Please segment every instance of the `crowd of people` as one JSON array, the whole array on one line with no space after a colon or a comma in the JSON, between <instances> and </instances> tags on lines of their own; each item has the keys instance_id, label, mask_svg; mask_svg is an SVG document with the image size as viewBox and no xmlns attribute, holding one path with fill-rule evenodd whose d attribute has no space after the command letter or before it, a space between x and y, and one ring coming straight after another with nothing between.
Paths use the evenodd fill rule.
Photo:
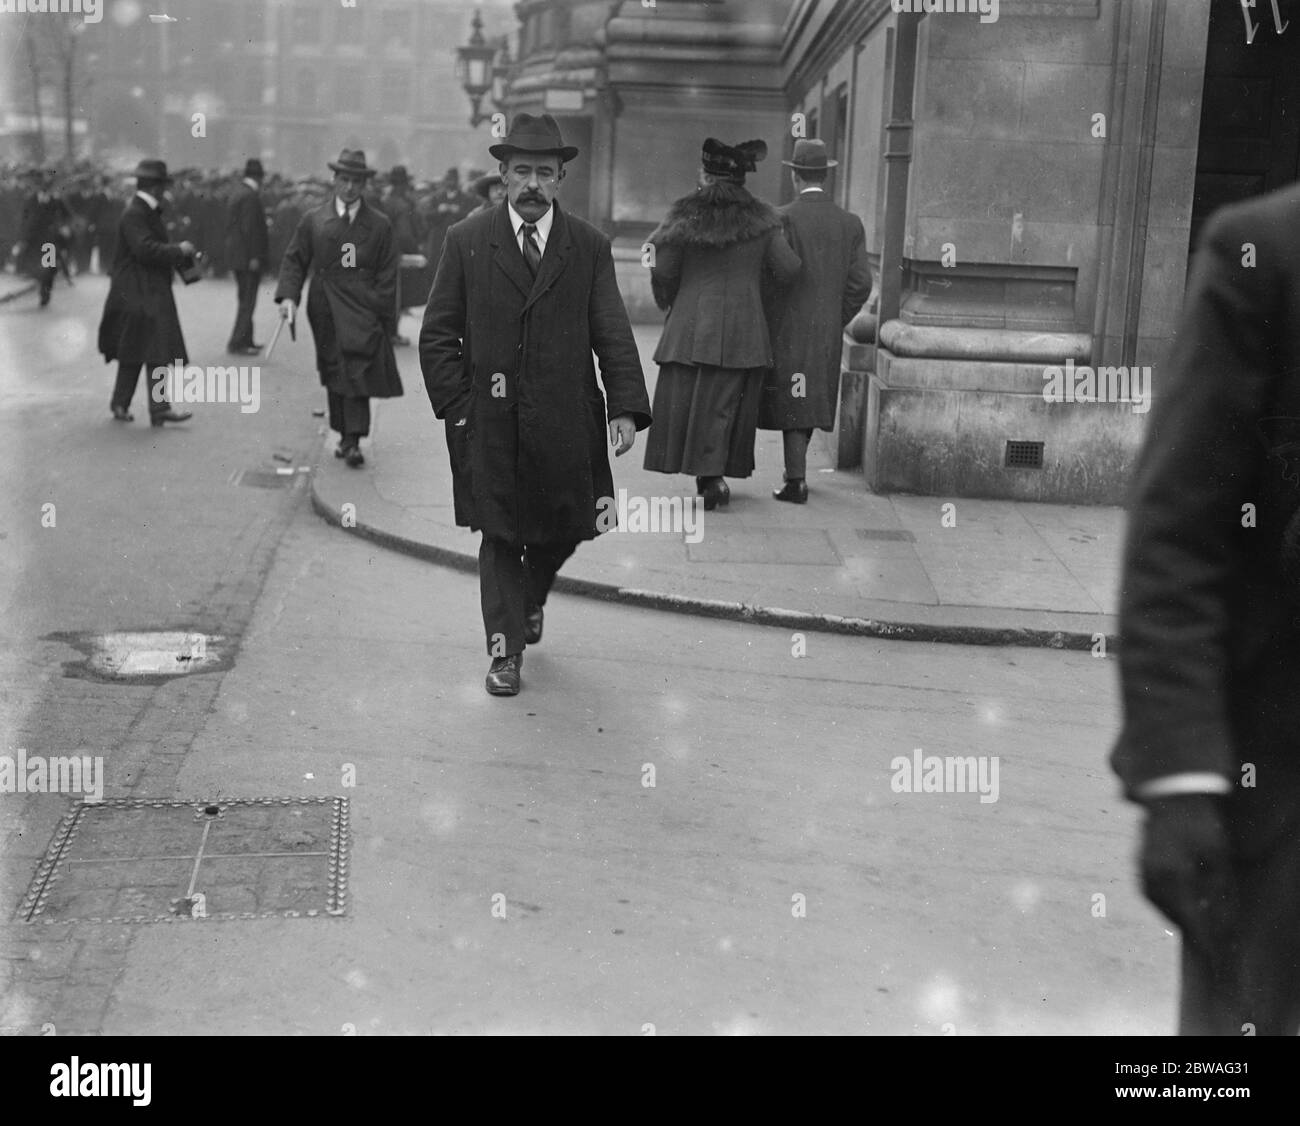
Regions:
<instances>
[{"instance_id":1,"label":"crowd of people","mask_svg":"<svg viewBox=\"0 0 1300 1126\"><path fill-rule=\"evenodd\" d=\"M70 281L77 274L110 272L120 220L137 187L132 169L115 173L87 161L60 168L16 164L0 168L0 262L32 277L42 270L32 251L49 239L56 248L59 269ZM499 174L471 171L463 183L458 168L449 168L441 180L415 182L400 164L375 176L367 185L366 201L390 217L401 254L423 255L429 264L424 269L403 271L403 304L412 307L424 302L447 229L491 200L494 190L502 191ZM209 276L224 277L231 273L226 251L231 208L242 181L240 169L204 170L190 168L176 171L164 220L170 241L191 241L202 254L202 272ZM321 176L292 178L269 171L260 192L266 212L271 263L279 263L303 215L330 198L331 181ZM56 224L35 208L32 201L44 193L63 204Z\"/></svg>"}]
</instances>

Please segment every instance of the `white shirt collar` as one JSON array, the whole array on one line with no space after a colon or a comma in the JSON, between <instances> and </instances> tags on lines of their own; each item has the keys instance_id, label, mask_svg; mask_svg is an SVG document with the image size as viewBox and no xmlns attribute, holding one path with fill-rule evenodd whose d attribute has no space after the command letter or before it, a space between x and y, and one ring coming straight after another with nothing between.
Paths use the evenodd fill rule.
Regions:
<instances>
[{"instance_id":1,"label":"white shirt collar","mask_svg":"<svg viewBox=\"0 0 1300 1126\"><path fill-rule=\"evenodd\" d=\"M807 194L811 192L816 192L823 193L825 189L818 186L814 186L803 189L799 194Z\"/></svg>"},{"instance_id":2,"label":"white shirt collar","mask_svg":"<svg viewBox=\"0 0 1300 1126\"><path fill-rule=\"evenodd\" d=\"M553 223L554 204L536 223L538 241L540 250L544 253ZM512 203L508 203L508 210L517 242L522 252L522 227L528 222L515 209Z\"/></svg>"},{"instance_id":3,"label":"white shirt collar","mask_svg":"<svg viewBox=\"0 0 1300 1126\"><path fill-rule=\"evenodd\" d=\"M260 191L260 184L255 180L250 177L245 177L242 182L255 191Z\"/></svg>"},{"instance_id":4,"label":"white shirt collar","mask_svg":"<svg viewBox=\"0 0 1300 1126\"><path fill-rule=\"evenodd\" d=\"M149 193L138 190L136 196L143 199L151 209L155 211L159 209L160 204L158 199Z\"/></svg>"},{"instance_id":5,"label":"white shirt collar","mask_svg":"<svg viewBox=\"0 0 1300 1126\"><path fill-rule=\"evenodd\" d=\"M355 221L356 216L359 210L361 200L359 199L352 204L345 206L343 202L339 197L335 196L334 200L336 215L340 218L347 218L351 221Z\"/></svg>"}]
</instances>

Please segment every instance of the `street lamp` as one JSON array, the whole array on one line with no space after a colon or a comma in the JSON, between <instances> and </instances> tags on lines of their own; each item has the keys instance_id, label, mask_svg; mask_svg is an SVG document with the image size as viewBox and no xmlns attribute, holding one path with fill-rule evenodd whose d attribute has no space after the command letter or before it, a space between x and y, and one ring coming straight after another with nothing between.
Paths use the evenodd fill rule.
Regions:
<instances>
[{"instance_id":1,"label":"street lamp","mask_svg":"<svg viewBox=\"0 0 1300 1126\"><path fill-rule=\"evenodd\" d=\"M491 116L480 112L481 99L493 88L495 76L493 64L498 48L486 41L482 33L483 25L480 12L476 7L472 23L472 32L469 44L457 48L456 75L471 101L472 111L470 122L471 126L476 126Z\"/></svg>"}]
</instances>

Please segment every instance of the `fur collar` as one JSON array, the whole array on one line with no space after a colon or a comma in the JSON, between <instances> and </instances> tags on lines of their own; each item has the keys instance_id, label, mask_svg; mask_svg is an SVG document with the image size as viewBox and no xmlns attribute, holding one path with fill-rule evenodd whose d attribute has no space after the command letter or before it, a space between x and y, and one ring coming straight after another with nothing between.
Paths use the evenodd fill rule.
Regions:
<instances>
[{"instance_id":1,"label":"fur collar","mask_svg":"<svg viewBox=\"0 0 1300 1126\"><path fill-rule=\"evenodd\" d=\"M721 248L760 237L781 225L781 216L771 205L750 195L745 189L731 185L714 185L674 201L665 219L649 238L656 245L680 244L711 248Z\"/></svg>"}]
</instances>

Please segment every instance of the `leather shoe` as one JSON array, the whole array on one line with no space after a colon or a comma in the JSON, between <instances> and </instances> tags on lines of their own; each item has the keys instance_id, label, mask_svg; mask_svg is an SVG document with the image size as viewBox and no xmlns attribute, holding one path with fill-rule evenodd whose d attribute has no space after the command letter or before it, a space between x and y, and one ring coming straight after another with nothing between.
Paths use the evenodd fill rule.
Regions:
<instances>
[{"instance_id":1,"label":"leather shoe","mask_svg":"<svg viewBox=\"0 0 1300 1126\"><path fill-rule=\"evenodd\" d=\"M192 412L186 411L177 411L173 409L168 409L167 411L151 415L151 425L155 427L161 427L164 423L169 422L176 423L188 421L192 416Z\"/></svg>"},{"instance_id":2,"label":"leather shoe","mask_svg":"<svg viewBox=\"0 0 1300 1126\"><path fill-rule=\"evenodd\" d=\"M521 682L520 677L523 655L521 653L493 659L485 683L487 692L492 695L503 696L513 696L519 693Z\"/></svg>"},{"instance_id":3,"label":"leather shoe","mask_svg":"<svg viewBox=\"0 0 1300 1126\"><path fill-rule=\"evenodd\" d=\"M544 609L539 606L526 608L524 627L524 639L526 644L535 645L539 643L542 637L543 629Z\"/></svg>"},{"instance_id":4,"label":"leather shoe","mask_svg":"<svg viewBox=\"0 0 1300 1126\"><path fill-rule=\"evenodd\" d=\"M133 421L133 415L129 411L124 408L118 407L112 408L112 416L114 420L121 422L129 422Z\"/></svg>"},{"instance_id":5,"label":"leather shoe","mask_svg":"<svg viewBox=\"0 0 1300 1126\"><path fill-rule=\"evenodd\" d=\"M729 504L730 494L729 488L722 477L708 478L702 490L705 510L710 511L720 506Z\"/></svg>"},{"instance_id":6,"label":"leather shoe","mask_svg":"<svg viewBox=\"0 0 1300 1126\"><path fill-rule=\"evenodd\" d=\"M806 481L800 480L787 481L781 489L773 490L773 499L799 504L806 504L808 497L808 489Z\"/></svg>"},{"instance_id":7,"label":"leather shoe","mask_svg":"<svg viewBox=\"0 0 1300 1126\"><path fill-rule=\"evenodd\" d=\"M334 450L334 457L341 459L345 457L348 451L348 446L341 442Z\"/></svg>"},{"instance_id":8,"label":"leather shoe","mask_svg":"<svg viewBox=\"0 0 1300 1126\"><path fill-rule=\"evenodd\" d=\"M352 445L346 451L344 455L345 463L352 468L360 468L364 463L365 459L360 449L359 445Z\"/></svg>"}]
</instances>

